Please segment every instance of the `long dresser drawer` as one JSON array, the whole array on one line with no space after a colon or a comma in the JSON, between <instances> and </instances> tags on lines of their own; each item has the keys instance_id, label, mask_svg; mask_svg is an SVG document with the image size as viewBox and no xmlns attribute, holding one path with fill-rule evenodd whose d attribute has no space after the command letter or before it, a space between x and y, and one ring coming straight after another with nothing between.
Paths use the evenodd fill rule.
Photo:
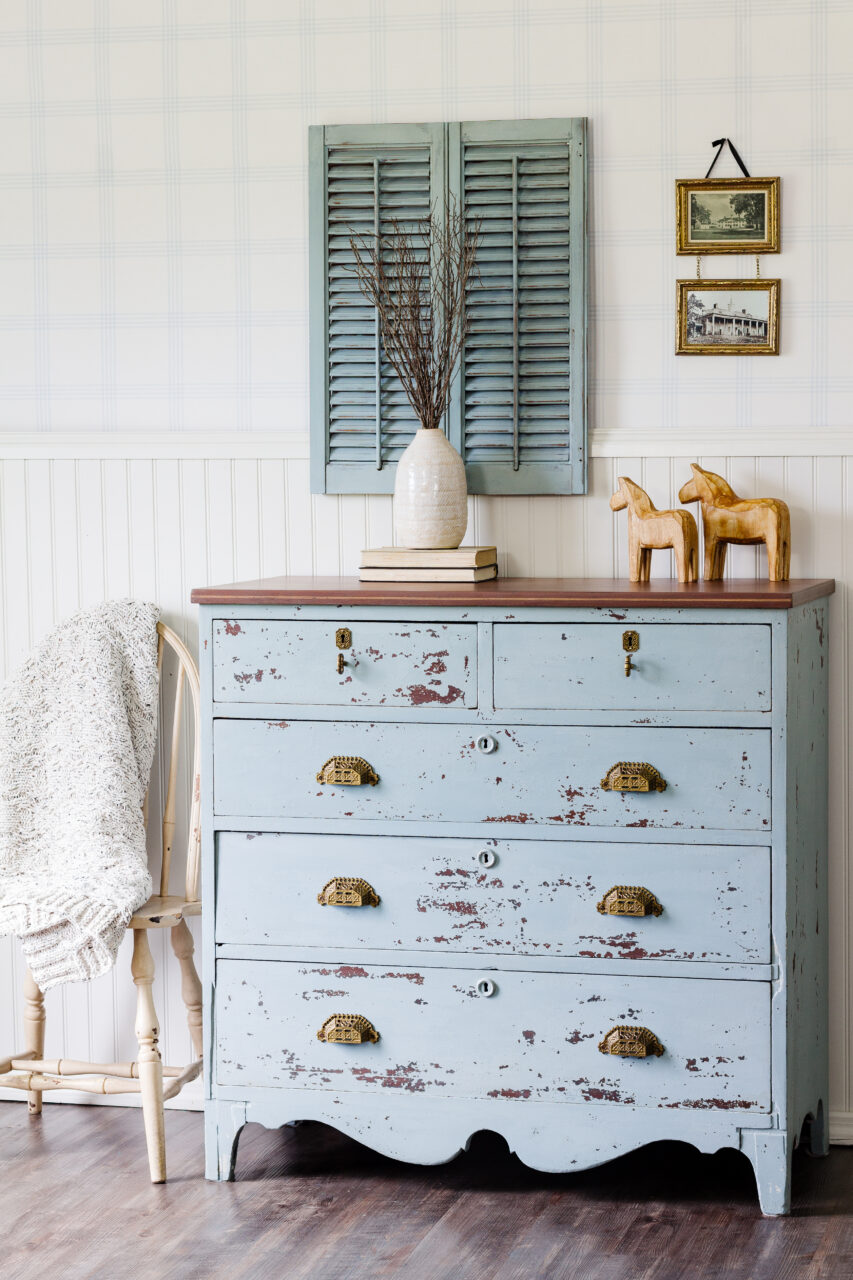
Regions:
<instances>
[{"instance_id":1,"label":"long dresser drawer","mask_svg":"<svg viewBox=\"0 0 853 1280\"><path fill-rule=\"evenodd\" d=\"M419 706L469 708L477 705L477 625L393 623L373 621L351 621L343 628L335 621L287 621L219 618L213 622L213 693L215 702L415 708Z\"/></svg>"},{"instance_id":2,"label":"long dresser drawer","mask_svg":"<svg viewBox=\"0 0 853 1280\"><path fill-rule=\"evenodd\" d=\"M650 1107L766 1112L770 1106L770 987L768 983L657 978L635 979L594 975L479 971L471 968L402 970L393 967L220 960L217 965L216 1008L218 1085L273 1088L285 1086L358 1092L384 1090L445 1097L616 1103ZM625 1026L650 1030L664 1052L640 1058L601 1053L600 1046L615 1028ZM379 1035L378 1043L328 1043L317 1038L331 1016L360 1014Z\"/></svg>"},{"instance_id":3,"label":"long dresser drawer","mask_svg":"<svg viewBox=\"0 0 853 1280\"><path fill-rule=\"evenodd\" d=\"M744 712L769 711L771 704L771 629L767 624L633 624L622 622L572 624L501 622L494 626L494 704L497 709L704 710ZM627 651L631 656L628 679L624 670Z\"/></svg>"},{"instance_id":4,"label":"long dresser drawer","mask_svg":"<svg viewBox=\"0 0 853 1280\"><path fill-rule=\"evenodd\" d=\"M770 960L770 852L768 848L490 840L223 832L217 836L217 942L306 947L393 949L430 952L766 963ZM613 909L647 911L644 915L611 914Z\"/></svg>"},{"instance_id":5,"label":"long dresser drawer","mask_svg":"<svg viewBox=\"0 0 853 1280\"><path fill-rule=\"evenodd\" d=\"M475 728L462 724L214 720L214 801L216 814L288 817L517 824L767 831L770 827L770 734L768 730L527 726ZM665 790L603 790L602 782L621 761L653 766L666 785ZM334 777L362 778L363 785L338 785ZM351 762L336 769L335 759Z\"/></svg>"}]
</instances>

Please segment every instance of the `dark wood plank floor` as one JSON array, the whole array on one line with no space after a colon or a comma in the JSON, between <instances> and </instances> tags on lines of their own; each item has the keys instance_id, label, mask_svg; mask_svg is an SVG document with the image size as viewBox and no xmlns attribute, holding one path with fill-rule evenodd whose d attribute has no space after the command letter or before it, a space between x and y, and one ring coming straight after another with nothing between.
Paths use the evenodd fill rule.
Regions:
<instances>
[{"instance_id":1,"label":"dark wood plank floor","mask_svg":"<svg viewBox=\"0 0 853 1280\"><path fill-rule=\"evenodd\" d=\"M476 1135L469 1152L448 1165L427 1169L387 1160L317 1123L271 1132L249 1125L242 1135L236 1184L208 1184L202 1174L202 1116L174 1111L166 1115L170 1182L157 1188L148 1182L140 1113L128 1109L48 1105L41 1120L27 1118L25 1105L3 1102L0 1106L0 1269L4 1280L256 1280L384 1280L696 1280L816 1280L853 1278L853 1148L835 1147L823 1161L795 1152L794 1214L788 1219L764 1219L759 1213L751 1171L746 1159L728 1150L709 1157L680 1144L662 1142L585 1173L555 1176L525 1169L493 1134Z\"/></svg>"}]
</instances>

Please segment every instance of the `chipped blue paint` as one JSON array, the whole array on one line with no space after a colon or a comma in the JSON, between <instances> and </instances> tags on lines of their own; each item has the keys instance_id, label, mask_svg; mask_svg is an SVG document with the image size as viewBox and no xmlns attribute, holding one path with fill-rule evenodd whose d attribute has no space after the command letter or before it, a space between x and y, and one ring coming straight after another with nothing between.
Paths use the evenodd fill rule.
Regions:
<instances>
[{"instance_id":1,"label":"chipped blue paint","mask_svg":"<svg viewBox=\"0 0 853 1280\"><path fill-rule=\"evenodd\" d=\"M680 1138L706 1151L733 1145L753 1161L763 1211L783 1214L789 1207L791 1152L806 1121L812 1151L826 1147L826 604L819 601L786 612L574 609L494 610L280 607L202 608L205 779L203 878L208 910L204 916L207 1175L230 1178L242 1124L321 1119L393 1157L431 1164L452 1158L479 1128L497 1130L528 1165L550 1171L586 1168L659 1138ZM616 1024L649 1025L666 1047L662 1057L631 1061L598 1053L601 1036ZM664 793L625 795L601 791L600 779L617 760L649 760L668 780ZM424 675L422 635L432 630L447 638L446 671L430 673L463 696L418 704L404 692ZM315 1033L329 1012L364 1013L380 1031L379 1043L349 1048L321 1043ZM644 885L661 900L661 916L630 919L599 914L595 906L614 884ZM321 908L315 896L332 875L364 875L381 896L378 908ZM325 787L314 774L332 754L365 755L381 777L376 787ZM335 670L334 630L351 625L363 683L353 695ZM625 679L620 634L629 627L642 632L636 672ZM476 995L484 975L497 985L491 998ZM482 734L496 739L497 751L477 751ZM232 680L238 665L253 679Z\"/></svg>"},{"instance_id":2,"label":"chipped blue paint","mask_svg":"<svg viewBox=\"0 0 853 1280\"><path fill-rule=\"evenodd\" d=\"M328 704L338 707L368 706L417 709L424 707L476 707L477 680L476 657L476 626L396 624L361 621L348 623L352 643L343 649L336 646L336 622L303 621L296 625L273 621L221 618L213 624L214 652L213 691L217 703L257 703Z\"/></svg>"},{"instance_id":3,"label":"chipped blue paint","mask_svg":"<svg viewBox=\"0 0 853 1280\"><path fill-rule=\"evenodd\" d=\"M622 641L627 625L614 622L565 626L558 623L529 624L521 623L497 624L494 629L495 707L511 709L533 708L645 710L662 709L733 711L767 711L770 707L770 625L704 626L700 623L639 626L639 649L632 653L632 670L626 679L623 674L625 654Z\"/></svg>"},{"instance_id":4,"label":"chipped blue paint","mask_svg":"<svg viewBox=\"0 0 853 1280\"><path fill-rule=\"evenodd\" d=\"M626 844L419 837L383 838L336 834L306 835L222 832L217 839L217 940L222 943L260 943L273 946L397 949L458 954L554 956L770 963L770 926L768 914L754 909L770 899L770 849L763 847L648 845L641 852ZM612 886L635 883L640 867L644 885L660 898L662 914L628 918L598 913L597 905ZM319 889L336 874L365 877L381 898L376 909L328 908L317 903Z\"/></svg>"},{"instance_id":5,"label":"chipped blue paint","mask_svg":"<svg viewBox=\"0 0 853 1280\"><path fill-rule=\"evenodd\" d=\"M541 824L578 827L693 828L770 832L770 731L764 730L605 728L490 726L494 750L482 751L470 726L376 722L308 722L290 717L279 720L218 719L214 726L214 747L218 763L214 789L215 813L242 819L252 816L406 820L446 823L466 821L513 827ZM611 766L621 760L650 762L667 782L666 791L635 794L602 790L601 782ZM362 757L371 764L381 780L374 788L317 784L316 774L335 753Z\"/></svg>"}]
</instances>

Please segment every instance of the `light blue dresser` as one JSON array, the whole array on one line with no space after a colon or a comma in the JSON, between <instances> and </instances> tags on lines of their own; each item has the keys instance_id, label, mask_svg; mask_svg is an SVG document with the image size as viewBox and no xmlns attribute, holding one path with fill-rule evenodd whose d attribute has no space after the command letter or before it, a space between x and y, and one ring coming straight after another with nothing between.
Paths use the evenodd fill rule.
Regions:
<instances>
[{"instance_id":1,"label":"light blue dresser","mask_svg":"<svg viewBox=\"0 0 853 1280\"><path fill-rule=\"evenodd\" d=\"M498 1131L526 1164L547 1171L581 1170L656 1139L682 1139L705 1151L735 1146L752 1160L764 1212L787 1212L792 1150L805 1126L812 1153L826 1151L826 738L829 581L678 583L526 579L448 586L286 578L198 590L204 706L204 950L208 1177L232 1177L238 1136L248 1119L273 1127L297 1119L322 1120L392 1157L427 1164L450 1160L481 1128Z\"/></svg>"}]
</instances>

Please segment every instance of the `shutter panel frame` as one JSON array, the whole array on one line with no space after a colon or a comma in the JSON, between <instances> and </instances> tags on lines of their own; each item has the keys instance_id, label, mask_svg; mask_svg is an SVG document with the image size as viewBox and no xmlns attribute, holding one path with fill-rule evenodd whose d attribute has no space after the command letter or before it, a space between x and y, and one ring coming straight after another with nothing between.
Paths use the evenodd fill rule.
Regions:
<instances>
[{"instance_id":1,"label":"shutter panel frame","mask_svg":"<svg viewBox=\"0 0 853 1280\"><path fill-rule=\"evenodd\" d=\"M481 244L480 267L486 286L486 298L472 294L477 312L452 391L447 434L465 460L469 492L476 494L541 494L584 493L587 488L587 191L586 118L461 122L448 126L449 192L466 213L484 209L485 250ZM560 234L568 234L558 260L568 259L568 314L563 311L562 288L537 281L535 263L553 261ZM568 200L561 173L548 173L551 160L547 149L564 146L568 169ZM466 154L477 155L478 180L471 191L465 187ZM472 445L473 424L482 419L487 429L481 441ZM548 431L550 404L562 412ZM549 315L561 320L553 335L548 330ZM550 187L562 198L553 204L548 198ZM529 342L536 332L547 334L545 341ZM500 459L485 461L489 447ZM559 359L550 358L547 348L553 344ZM553 456L525 458L525 451ZM531 243L544 230L542 246ZM491 344L495 357L485 358Z\"/></svg>"},{"instance_id":2,"label":"shutter panel frame","mask_svg":"<svg viewBox=\"0 0 853 1280\"><path fill-rule=\"evenodd\" d=\"M584 118L431 124L309 126L309 236L311 492L364 494L393 492L397 461L387 458L405 443L415 418L381 347L379 363L367 355L367 317L356 302L350 311L347 302L358 288L354 275L351 286L338 268L334 274L338 296L333 303L330 290L330 217L327 158L331 149L360 151L360 162L410 148L429 151L429 206L441 217L448 194L465 211L464 157L466 144L481 146L484 159L491 149L501 165L513 147L532 149L565 144L568 161L568 317L562 292L537 278L537 262L555 261L554 240L561 233L562 206L548 199L548 187L561 191L562 174L547 172L547 158L531 173L513 161L515 218L500 219L499 236L509 228L514 239L509 283L506 289L504 244L483 264L502 285L494 296L503 304L501 325L492 322L487 304L478 314L484 357L492 334L498 338L496 359L483 359L475 377L483 399L476 412L488 426L490 417L498 422L498 432L486 430L479 451L468 436L470 457L466 457L466 391L472 393L467 423L478 421L473 409L473 381L466 387L466 355L478 345L469 341L451 387L444 429L464 459L470 494L554 494L587 492L587 185L586 122ZM381 470L367 439L371 429L353 430L354 424L371 421L366 408L379 400ZM516 422L516 458L505 456L506 421ZM484 461L482 448L496 446L505 452L499 461ZM548 331L549 316L561 321L567 341ZM401 446L394 446L394 421L402 425ZM367 190L356 192L355 206L365 208ZM534 216L526 220L521 203L530 199ZM545 239L533 246L525 239L545 231ZM333 376L332 350L341 363ZM340 306L331 335L334 305ZM512 388L507 418L506 391ZM538 333L545 335L531 344L529 337ZM334 420L345 425L334 432Z\"/></svg>"},{"instance_id":3,"label":"shutter panel frame","mask_svg":"<svg viewBox=\"0 0 853 1280\"><path fill-rule=\"evenodd\" d=\"M446 126L439 124L309 126L309 287L311 491L315 493L393 493L396 462L387 458L388 451L397 452L417 428L414 413L378 341L378 361L359 354L367 351L367 318L355 298L359 289L353 273L351 285L339 266L349 255L342 251L341 232L332 246L335 220L343 229L349 224L336 218L330 204L329 163L344 165L351 156L356 165L393 158L403 164L408 150L418 165L425 150L429 165L429 207L442 216L446 186ZM365 431L355 432L351 451L339 438L333 447L334 421L352 409L352 421L343 428L343 441L355 422L365 421ZM383 465L377 469L375 440L367 457L367 436L374 431L378 399ZM396 202L391 190L383 206L380 186L379 216ZM367 191L356 194L353 207L363 207L367 215ZM401 445L394 445L394 422L402 423ZM339 305L353 295L353 310ZM333 324L343 324L343 335L333 333ZM373 428L365 410L373 404ZM333 366L341 360L336 384ZM385 422L383 410L391 410Z\"/></svg>"}]
</instances>

